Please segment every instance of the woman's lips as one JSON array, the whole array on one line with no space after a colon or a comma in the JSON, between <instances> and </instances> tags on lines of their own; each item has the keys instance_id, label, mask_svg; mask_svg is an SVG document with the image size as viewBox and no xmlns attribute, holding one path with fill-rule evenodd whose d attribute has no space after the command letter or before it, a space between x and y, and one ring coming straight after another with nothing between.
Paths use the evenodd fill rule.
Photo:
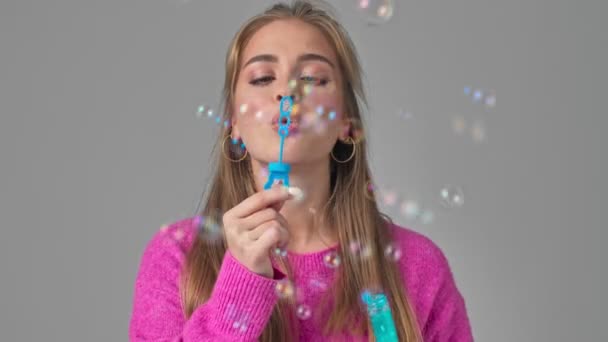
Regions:
<instances>
[{"instance_id":1,"label":"woman's lips","mask_svg":"<svg viewBox=\"0 0 608 342\"><path fill-rule=\"evenodd\" d=\"M288 130L289 134L294 134L299 132L299 120L295 118L291 117L290 118L290 123L288 127ZM278 132L280 127L279 122L279 118L278 116L273 119L272 124L273 130L277 131Z\"/></svg>"}]
</instances>

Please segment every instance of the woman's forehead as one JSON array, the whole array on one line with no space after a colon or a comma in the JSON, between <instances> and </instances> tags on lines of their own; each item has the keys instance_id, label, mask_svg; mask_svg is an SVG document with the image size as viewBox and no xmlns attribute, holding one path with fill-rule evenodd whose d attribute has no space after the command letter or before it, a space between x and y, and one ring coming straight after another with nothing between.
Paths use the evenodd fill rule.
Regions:
<instances>
[{"instance_id":1,"label":"woman's forehead","mask_svg":"<svg viewBox=\"0 0 608 342\"><path fill-rule=\"evenodd\" d=\"M279 61L283 59L292 59L299 55L311 53L322 55L331 60L335 65L335 53L324 34L317 28L300 20L277 20L264 26L255 32L245 47L242 57L243 57L242 63L246 62L251 58L257 55L264 54L276 56Z\"/></svg>"}]
</instances>

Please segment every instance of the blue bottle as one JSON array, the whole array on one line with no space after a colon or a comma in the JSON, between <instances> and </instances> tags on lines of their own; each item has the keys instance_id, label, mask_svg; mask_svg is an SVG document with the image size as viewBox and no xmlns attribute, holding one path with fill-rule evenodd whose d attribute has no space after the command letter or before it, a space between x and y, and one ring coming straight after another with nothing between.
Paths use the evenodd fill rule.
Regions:
<instances>
[{"instance_id":1,"label":"blue bottle","mask_svg":"<svg viewBox=\"0 0 608 342\"><path fill-rule=\"evenodd\" d=\"M389 303L386 296L382 293L376 294L372 294L368 291L364 291L361 296L363 301L366 305L368 314L369 315L373 331L377 342L398 342L398 338Z\"/></svg>"}]
</instances>

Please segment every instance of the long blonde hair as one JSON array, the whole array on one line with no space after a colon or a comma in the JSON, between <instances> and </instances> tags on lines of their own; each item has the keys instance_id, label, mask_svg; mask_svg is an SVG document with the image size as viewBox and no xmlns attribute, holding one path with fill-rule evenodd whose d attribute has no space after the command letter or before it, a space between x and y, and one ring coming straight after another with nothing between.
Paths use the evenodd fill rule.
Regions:
<instances>
[{"instance_id":1,"label":"long blonde hair","mask_svg":"<svg viewBox=\"0 0 608 342\"><path fill-rule=\"evenodd\" d=\"M383 255L384 247L392 241L389 229L390 218L380 212L373 197L368 195L367 188L372 178L368 164L366 139L356 139L356 155L348 163L337 163L331 158L331 195L326 204L318 214L326 219L329 227L333 227L339 240L341 263L333 290L328 292L335 300L330 317L323 328L325 334L344 332L349 330L356 334L369 333L369 341L375 341L368 319L361 319L363 312L360 299L361 292L367 289L381 289L388 297L400 341L417 342L422 340L412 304L407 296L404 281L396 264L387 260ZM241 55L245 46L254 33L263 26L273 21L283 19L298 19L314 26L321 31L335 48L341 73L343 77L344 111L352 123L359 126L353 128L360 131L363 127L360 107L366 104L362 81L361 67L352 41L341 25L330 15L329 6L320 2L296 1L291 4L279 3L247 21L233 38L226 57L226 71L223 92L223 118L229 122ZM222 143L230 133L228 129L224 129L219 136L213 150L216 162L211 183L202 210L197 214L221 222L220 214L225 212L256 192L254 178L249 157L235 164L223 157ZM197 307L208 299L215 283L226 248L225 240L213 243L197 235L187 255L180 288L185 317L189 318ZM294 333L293 303L281 301L275 307L260 341L287 341L296 340ZM354 240L370 247L371 255L365 258L355 257L349 251L349 246ZM337 159L347 159L353 148L338 141L332 150ZM292 274L289 265L283 264L290 279Z\"/></svg>"}]
</instances>

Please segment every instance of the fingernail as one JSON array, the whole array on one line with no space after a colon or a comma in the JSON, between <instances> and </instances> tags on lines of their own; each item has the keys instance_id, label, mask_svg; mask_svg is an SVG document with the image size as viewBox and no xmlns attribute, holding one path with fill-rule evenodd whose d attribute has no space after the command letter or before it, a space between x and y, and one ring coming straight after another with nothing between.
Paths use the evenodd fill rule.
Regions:
<instances>
[{"instance_id":1,"label":"fingernail","mask_svg":"<svg viewBox=\"0 0 608 342\"><path fill-rule=\"evenodd\" d=\"M296 187L289 187L288 189L288 193L293 196L296 201L298 201L302 199L303 197L303 192L300 188Z\"/></svg>"}]
</instances>

